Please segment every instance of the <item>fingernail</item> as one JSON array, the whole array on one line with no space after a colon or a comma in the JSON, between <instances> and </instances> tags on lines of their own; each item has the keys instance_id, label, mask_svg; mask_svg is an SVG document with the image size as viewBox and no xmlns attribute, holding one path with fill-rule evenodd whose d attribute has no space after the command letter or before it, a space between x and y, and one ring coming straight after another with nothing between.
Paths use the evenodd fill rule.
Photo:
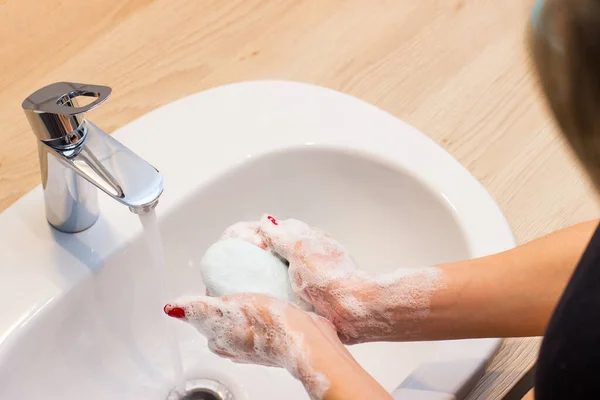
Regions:
<instances>
[{"instance_id":1,"label":"fingernail","mask_svg":"<svg viewBox=\"0 0 600 400\"><path fill-rule=\"evenodd\" d=\"M185 310L179 307L174 307L170 304L166 304L164 307L164 312L169 316L175 318L181 319L185 317Z\"/></svg>"},{"instance_id":2,"label":"fingernail","mask_svg":"<svg viewBox=\"0 0 600 400\"><path fill-rule=\"evenodd\" d=\"M275 225L279 225L278 224L275 218L271 216L266 217Z\"/></svg>"}]
</instances>

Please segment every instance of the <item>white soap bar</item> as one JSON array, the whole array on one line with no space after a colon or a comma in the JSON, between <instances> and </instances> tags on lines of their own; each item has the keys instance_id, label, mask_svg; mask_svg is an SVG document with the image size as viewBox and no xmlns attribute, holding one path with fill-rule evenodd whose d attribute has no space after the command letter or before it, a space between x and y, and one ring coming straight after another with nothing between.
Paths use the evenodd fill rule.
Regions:
<instances>
[{"instance_id":1,"label":"white soap bar","mask_svg":"<svg viewBox=\"0 0 600 400\"><path fill-rule=\"evenodd\" d=\"M288 268L284 262L276 256L246 241L236 238L222 240L212 245L206 252L201 261L201 275L210 295L215 296L223 296L238 293L248 292L265 294L284 299L294 303L306 310L311 310L310 306L295 295L291 288L288 273Z\"/></svg>"}]
</instances>

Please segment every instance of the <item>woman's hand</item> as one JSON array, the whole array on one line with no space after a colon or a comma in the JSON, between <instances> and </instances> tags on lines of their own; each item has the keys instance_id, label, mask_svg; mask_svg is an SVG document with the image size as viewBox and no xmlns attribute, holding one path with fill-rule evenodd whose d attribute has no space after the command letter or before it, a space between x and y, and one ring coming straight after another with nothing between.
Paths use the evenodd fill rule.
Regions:
<instances>
[{"instance_id":1,"label":"woman's hand","mask_svg":"<svg viewBox=\"0 0 600 400\"><path fill-rule=\"evenodd\" d=\"M303 299L313 305L316 312L331 321L335 326L342 341L348 344L379 340L393 340L401 336L407 340L419 330L418 321L428 314L429 299L433 290L442 285L439 270L435 268L409 269L399 269L390 274L376 275L360 270L346 249L337 241L327 234L300 221L292 219L278 221L270 216L262 216L259 230L268 248L290 262L289 271L292 288Z\"/></svg>"},{"instance_id":2,"label":"woman's hand","mask_svg":"<svg viewBox=\"0 0 600 400\"><path fill-rule=\"evenodd\" d=\"M391 273L378 276L360 271L346 251L337 241L299 221L292 220L276 221L271 217L262 217L259 231L269 248L289 260L292 288L302 297L313 305L316 312L332 321L344 342L380 341L436 340L491 337L536 336L543 334L557 302L598 224L595 220L569 227L508 251L476 259L417 269L399 269Z\"/></svg>"},{"instance_id":3,"label":"woman's hand","mask_svg":"<svg viewBox=\"0 0 600 400\"><path fill-rule=\"evenodd\" d=\"M264 250L269 250L266 244L263 239L259 234L260 226L260 222L256 221L252 221L250 222L239 222L232 225L228 227L222 235L220 240L235 238L243 240L260 248Z\"/></svg>"},{"instance_id":4,"label":"woman's hand","mask_svg":"<svg viewBox=\"0 0 600 400\"><path fill-rule=\"evenodd\" d=\"M263 295L246 293L227 296L219 298L201 297L189 301L167 304L164 309L169 316L183 320L191 324L208 339L210 351L239 363L250 363L284 368L303 383L313 399L390 399L389 394L359 366L339 340L333 327L329 321L312 313L308 313L285 301Z\"/></svg>"},{"instance_id":5,"label":"woman's hand","mask_svg":"<svg viewBox=\"0 0 600 400\"><path fill-rule=\"evenodd\" d=\"M304 331L313 334L308 338L335 331L332 325L325 319L316 315L306 313L287 302L260 294L243 293L221 297L200 297L190 301L167 304L164 309L169 316L183 320L191 324L207 338L209 349L215 353L239 363L249 363L286 368L296 375L302 352L303 341L301 331L295 332L294 328L301 327Z\"/></svg>"}]
</instances>

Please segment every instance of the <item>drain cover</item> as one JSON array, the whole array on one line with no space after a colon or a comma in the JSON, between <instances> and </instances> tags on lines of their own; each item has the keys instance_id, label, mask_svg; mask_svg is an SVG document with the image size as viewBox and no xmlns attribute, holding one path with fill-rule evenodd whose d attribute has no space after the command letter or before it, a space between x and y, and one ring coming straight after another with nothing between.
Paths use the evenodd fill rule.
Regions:
<instances>
[{"instance_id":1,"label":"drain cover","mask_svg":"<svg viewBox=\"0 0 600 400\"><path fill-rule=\"evenodd\" d=\"M210 379L195 379L187 381L173 389L168 396L166 400L234 400L234 397L227 387L221 383Z\"/></svg>"}]
</instances>

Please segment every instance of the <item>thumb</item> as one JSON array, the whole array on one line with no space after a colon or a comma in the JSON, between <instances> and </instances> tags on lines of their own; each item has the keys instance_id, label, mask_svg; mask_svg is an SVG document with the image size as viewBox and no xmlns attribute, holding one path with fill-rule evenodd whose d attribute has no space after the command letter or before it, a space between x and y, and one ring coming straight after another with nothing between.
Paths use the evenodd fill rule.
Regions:
<instances>
[{"instance_id":1,"label":"thumb","mask_svg":"<svg viewBox=\"0 0 600 400\"><path fill-rule=\"evenodd\" d=\"M267 215L263 215L260 222L259 233L269 248L282 257L289 261L294 258L298 251L302 240L310 236L312 231L311 227L301 221L290 219L278 221L273 216Z\"/></svg>"}]
</instances>

